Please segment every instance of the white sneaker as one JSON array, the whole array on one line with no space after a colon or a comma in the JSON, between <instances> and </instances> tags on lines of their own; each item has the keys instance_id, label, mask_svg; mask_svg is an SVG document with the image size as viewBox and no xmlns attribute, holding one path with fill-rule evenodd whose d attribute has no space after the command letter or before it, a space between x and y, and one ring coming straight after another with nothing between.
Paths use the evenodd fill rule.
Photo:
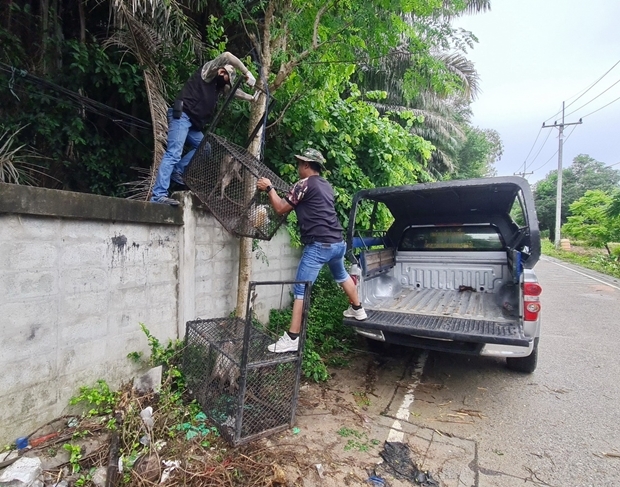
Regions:
<instances>
[{"instance_id":1,"label":"white sneaker","mask_svg":"<svg viewBox=\"0 0 620 487\"><path fill-rule=\"evenodd\" d=\"M272 344L267 347L270 352L277 353L293 352L298 350L299 344L299 337L292 340L286 331L278 340L277 342Z\"/></svg>"},{"instance_id":2,"label":"white sneaker","mask_svg":"<svg viewBox=\"0 0 620 487\"><path fill-rule=\"evenodd\" d=\"M352 306L348 306L350 307L343 312L343 316L349 318L354 318L359 321L365 320L367 318L367 314L365 311L363 307L357 310L355 310Z\"/></svg>"}]
</instances>

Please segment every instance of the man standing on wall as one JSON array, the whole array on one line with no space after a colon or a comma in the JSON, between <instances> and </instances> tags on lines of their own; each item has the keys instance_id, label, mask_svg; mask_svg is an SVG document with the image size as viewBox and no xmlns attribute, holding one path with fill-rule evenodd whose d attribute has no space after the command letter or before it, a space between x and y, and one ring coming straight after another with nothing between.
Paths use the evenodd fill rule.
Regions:
<instances>
[{"instance_id":1,"label":"man standing on wall","mask_svg":"<svg viewBox=\"0 0 620 487\"><path fill-rule=\"evenodd\" d=\"M352 303L358 303L351 306L343 313L345 317L350 317L360 320L366 319L367 315L360 302L355 284L344 268L344 255L347 247L343 239L343 229L338 220L334 204L334 194L331 185L320 175L325 169L325 159L318 150L309 148L301 155L296 155L300 179L292 188L284 198L280 198L267 178L260 178L257 182L257 189L268 193L270 203L278 215L284 215L295 209L300 229L301 241L304 246L296 277L296 281L315 281L323 265L327 263L336 282L340 284ZM268 346L270 352L280 353L298 351L303 307L304 285L295 285L292 318L289 331L284 333L277 342Z\"/></svg>"},{"instance_id":2,"label":"man standing on wall","mask_svg":"<svg viewBox=\"0 0 620 487\"><path fill-rule=\"evenodd\" d=\"M171 180L183 185L183 174L186 168L203 138L202 131L214 112L219 96L228 94L234 81L236 69L243 73L249 86L253 87L256 79L240 60L229 52L225 52L198 69L186 83L174 103L174 108L168 108L168 126L167 147L160 164L151 199L152 202L177 206L180 202L168 197L168 190ZM256 98L238 89L235 93L235 97L249 102ZM192 148L182 157L183 148L186 143Z\"/></svg>"}]
</instances>

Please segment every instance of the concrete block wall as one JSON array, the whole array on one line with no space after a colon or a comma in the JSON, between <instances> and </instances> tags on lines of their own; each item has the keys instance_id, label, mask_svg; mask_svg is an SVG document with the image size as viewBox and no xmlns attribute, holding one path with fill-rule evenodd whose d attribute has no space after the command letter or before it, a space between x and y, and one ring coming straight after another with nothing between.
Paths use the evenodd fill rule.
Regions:
<instances>
[{"instance_id":1,"label":"concrete block wall","mask_svg":"<svg viewBox=\"0 0 620 487\"><path fill-rule=\"evenodd\" d=\"M93 385L97 379L105 379L111 386L118 386L139 372L126 355L134 350L149 354L146 338L138 325L142 323L163 342L183 336L186 320L226 316L234 309L236 300L239 240L226 232L213 217L196 207L196 200L188 193L182 193L183 207L177 208L121 199L4 184L0 184L0 369L0 444L8 443L63 413L70 399L82 385ZM284 228L272 241L259 243L269 263L254 261L253 280L293 280L299 254L290 248ZM280 293L264 294L257 299L257 310L265 320L269 309L281 305Z\"/></svg>"}]
</instances>

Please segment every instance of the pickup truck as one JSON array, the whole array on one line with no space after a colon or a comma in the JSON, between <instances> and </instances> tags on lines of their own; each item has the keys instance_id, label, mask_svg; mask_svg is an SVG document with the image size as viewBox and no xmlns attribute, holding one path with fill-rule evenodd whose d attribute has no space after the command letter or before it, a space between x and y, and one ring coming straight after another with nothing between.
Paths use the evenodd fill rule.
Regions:
<instances>
[{"instance_id":1,"label":"pickup truck","mask_svg":"<svg viewBox=\"0 0 620 487\"><path fill-rule=\"evenodd\" d=\"M392 343L424 349L506 358L508 369L529 373L536 369L540 332L541 288L533 269L540 256L540 237L532 193L528 181L519 177L497 177L480 179L440 182L362 190L354 195L347 231L347 257L352 263L351 270L368 317L364 322L345 317L344 323L351 326L371 344ZM364 230L356 229L355 220L364 221Z\"/></svg>"}]
</instances>

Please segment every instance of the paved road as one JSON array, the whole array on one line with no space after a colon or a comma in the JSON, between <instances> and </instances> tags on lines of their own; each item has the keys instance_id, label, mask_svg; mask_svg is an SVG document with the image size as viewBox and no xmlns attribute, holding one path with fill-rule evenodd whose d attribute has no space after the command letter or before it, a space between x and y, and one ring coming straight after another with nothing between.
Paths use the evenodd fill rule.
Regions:
<instances>
[{"instance_id":1,"label":"paved road","mask_svg":"<svg viewBox=\"0 0 620 487\"><path fill-rule=\"evenodd\" d=\"M299 418L302 434L293 439L305 447L304 454L313 462L326 464L327 476L321 480L310 474L303 485L315 486L363 485L369 468L381 461L379 454L384 440L404 442L410 447L413 461L433 474L443 487L507 487L520 486L585 487L620 487L620 282L561 262L543 259L536 268L542 287L543 326L537 371L529 375L508 371L503 360L419 351L393 346L381 357L362 353L350 367L338 370L326 388L311 386L303 390ZM335 432L344 425L364 432L379 442L366 453L346 451ZM409 486L410 482L391 479L392 487Z\"/></svg>"},{"instance_id":2,"label":"paved road","mask_svg":"<svg viewBox=\"0 0 620 487\"><path fill-rule=\"evenodd\" d=\"M558 261L542 260L536 270L543 288L543 330L539 349L539 366L531 376L508 371L501 360L432 353L415 359L418 369L424 365L423 373L418 384L417 374L410 376L409 396L413 396L408 422L431 429L438 441L440 438L449 449L451 436L465 443L459 445L449 464L439 464L426 454L425 465L439 469L438 475L447 485L471 485L468 471L473 471L473 486L493 487L532 485L567 487L567 486L620 486L620 282ZM390 408L393 414L403 399L410 401L401 391Z\"/></svg>"}]
</instances>

